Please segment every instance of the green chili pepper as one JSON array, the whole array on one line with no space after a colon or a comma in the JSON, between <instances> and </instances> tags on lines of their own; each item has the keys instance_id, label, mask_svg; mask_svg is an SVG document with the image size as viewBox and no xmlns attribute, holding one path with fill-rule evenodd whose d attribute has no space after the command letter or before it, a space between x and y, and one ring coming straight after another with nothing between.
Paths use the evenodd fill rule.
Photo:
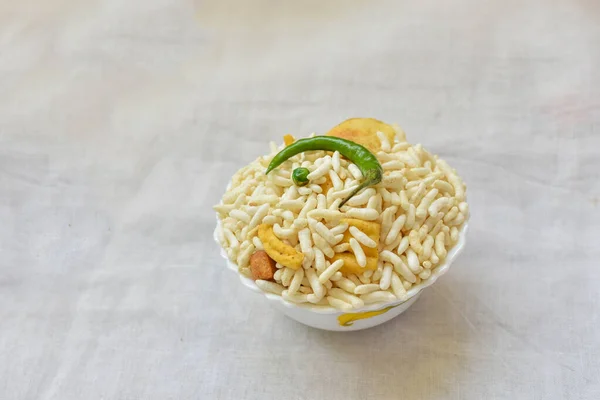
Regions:
<instances>
[{"instance_id":1,"label":"green chili pepper","mask_svg":"<svg viewBox=\"0 0 600 400\"><path fill-rule=\"evenodd\" d=\"M301 167L294 169L292 173L292 179L294 183L298 186L306 186L309 182L308 178L307 177L310 172L307 168Z\"/></svg>"},{"instance_id":2,"label":"green chili pepper","mask_svg":"<svg viewBox=\"0 0 600 400\"><path fill-rule=\"evenodd\" d=\"M363 177L363 182L344 199L339 206L343 206L346 202L364 188L378 183L382 180L383 172L381 165L375 156L367 149L361 145L345 139L331 136L315 136L317 137L301 139L286 147L275 156L270 163L266 171L267 174L291 157L305 151L323 150L328 151L337 151L342 155L354 163L361 170Z\"/></svg>"}]
</instances>

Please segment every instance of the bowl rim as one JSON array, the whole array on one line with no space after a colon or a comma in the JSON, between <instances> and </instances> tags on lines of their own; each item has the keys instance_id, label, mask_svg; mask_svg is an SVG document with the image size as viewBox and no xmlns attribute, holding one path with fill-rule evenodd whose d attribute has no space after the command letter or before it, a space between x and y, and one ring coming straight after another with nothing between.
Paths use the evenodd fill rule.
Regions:
<instances>
[{"instance_id":1,"label":"bowl rim","mask_svg":"<svg viewBox=\"0 0 600 400\"><path fill-rule=\"evenodd\" d=\"M463 250L466 243L466 236L468 229L468 218L459 229L459 237L458 241L449 251L444 262L431 270L431 276L417 285L413 285L407 292L407 296L401 299L389 302L380 302L374 303L349 311L351 313L356 313L379 310L383 307L396 306L406 302L420 293L426 288L432 285L443 275L447 272L452 264ZM234 263L229 260L225 251L219 241L217 232L221 225L221 222L217 214L217 223L213 233L213 237L220 249L220 255L226 262L228 269L237 274L242 284L249 289L256 293L261 294L269 300L277 302L283 306L289 308L302 309L319 314L342 314L347 313L330 306L315 305L311 303L295 303L287 301L277 294L265 292L258 287L252 279L245 276L239 272L239 267Z\"/></svg>"}]
</instances>

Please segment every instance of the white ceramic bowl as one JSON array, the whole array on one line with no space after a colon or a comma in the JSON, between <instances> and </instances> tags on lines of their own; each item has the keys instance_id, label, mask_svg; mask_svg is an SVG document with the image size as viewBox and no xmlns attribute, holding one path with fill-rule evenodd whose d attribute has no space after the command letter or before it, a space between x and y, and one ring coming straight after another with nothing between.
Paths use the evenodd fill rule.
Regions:
<instances>
[{"instance_id":1,"label":"white ceramic bowl","mask_svg":"<svg viewBox=\"0 0 600 400\"><path fill-rule=\"evenodd\" d=\"M464 248L466 241L466 235L469 223L465 223L460 230L458 243L449 251L445 262L433 269L430 277L407 291L408 298L392 302L371 304L351 312L343 312L331 307L318 306L308 303L299 304L288 302L278 295L264 292L250 278L246 277L238 272L238 266L229 260L224 250L221 247L221 255L225 260L229 269L238 275L242 284L256 293L263 295L271 305L289 317L303 324L316 328L333 331L355 331L376 326L388 321L406 311L419 297L423 289L430 286L441 276L447 272L450 266ZM214 237L216 242L220 245L217 238L217 232L215 228ZM217 230L221 222L217 218Z\"/></svg>"}]
</instances>

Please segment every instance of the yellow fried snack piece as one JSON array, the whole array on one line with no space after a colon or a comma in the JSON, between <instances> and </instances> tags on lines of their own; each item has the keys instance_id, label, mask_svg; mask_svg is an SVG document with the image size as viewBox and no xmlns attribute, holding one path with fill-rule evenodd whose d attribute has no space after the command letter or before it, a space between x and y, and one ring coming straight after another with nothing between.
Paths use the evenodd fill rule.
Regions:
<instances>
[{"instance_id":1,"label":"yellow fried snack piece","mask_svg":"<svg viewBox=\"0 0 600 400\"><path fill-rule=\"evenodd\" d=\"M346 218L341 221L347 223L349 227L353 226L362 231L377 243L379 242L380 236L381 227L380 223L373 221L366 221L354 218Z\"/></svg>"},{"instance_id":2,"label":"yellow fried snack piece","mask_svg":"<svg viewBox=\"0 0 600 400\"><path fill-rule=\"evenodd\" d=\"M367 270L377 270L377 259L372 257L367 256L367 262L364 268L359 265L353 253L351 252L344 252L342 253L336 253L333 257L328 259L332 263L340 259L344 261L344 264L340 271L343 273L349 274L347 273L361 274Z\"/></svg>"},{"instance_id":3,"label":"yellow fried snack piece","mask_svg":"<svg viewBox=\"0 0 600 400\"><path fill-rule=\"evenodd\" d=\"M291 144L295 142L295 138L290 134L287 134L283 136L285 146L289 146Z\"/></svg>"},{"instance_id":4,"label":"yellow fried snack piece","mask_svg":"<svg viewBox=\"0 0 600 400\"><path fill-rule=\"evenodd\" d=\"M282 265L293 269L297 269L301 267L305 255L299 252L291 246L283 242L274 234L272 225L262 224L258 228L258 235L267 254L275 261Z\"/></svg>"},{"instance_id":5,"label":"yellow fried snack piece","mask_svg":"<svg viewBox=\"0 0 600 400\"><path fill-rule=\"evenodd\" d=\"M371 118L352 118L341 123L330 130L326 135L343 138L360 144L367 148L372 152L377 153L381 148L381 143L377 135L377 131L380 131L386 135L391 144L394 141L395 131L393 127L381 121Z\"/></svg>"},{"instance_id":6,"label":"yellow fried snack piece","mask_svg":"<svg viewBox=\"0 0 600 400\"><path fill-rule=\"evenodd\" d=\"M329 259L332 263L340 259L344 260L344 264L341 270L344 273L352 273L359 274L367 270L376 270L379 256L379 252L377 248L370 248L361 244L367 260L366 266L364 268L359 265L353 253L350 251L340 253L336 253L333 257ZM381 227L380 223L373 221L367 221L351 218L341 220L350 226L354 226L363 232L377 243L379 243L380 237ZM344 234L344 237L340 243L349 243L350 238L352 237L348 229Z\"/></svg>"}]
</instances>

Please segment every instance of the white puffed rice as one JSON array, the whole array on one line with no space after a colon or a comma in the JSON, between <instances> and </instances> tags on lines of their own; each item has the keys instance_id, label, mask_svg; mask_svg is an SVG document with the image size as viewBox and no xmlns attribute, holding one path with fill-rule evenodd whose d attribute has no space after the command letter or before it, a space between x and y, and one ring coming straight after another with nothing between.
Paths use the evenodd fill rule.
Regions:
<instances>
[{"instance_id":1,"label":"white puffed rice","mask_svg":"<svg viewBox=\"0 0 600 400\"><path fill-rule=\"evenodd\" d=\"M373 221L378 219L379 215L377 210L366 208L349 208L346 212L346 216L353 218L361 219L367 221Z\"/></svg>"},{"instance_id":2,"label":"white puffed rice","mask_svg":"<svg viewBox=\"0 0 600 400\"><path fill-rule=\"evenodd\" d=\"M352 163L348 165L348 170L353 177L357 180L361 180L363 177L362 173L358 167L354 164Z\"/></svg>"},{"instance_id":3,"label":"white puffed rice","mask_svg":"<svg viewBox=\"0 0 600 400\"><path fill-rule=\"evenodd\" d=\"M336 286L344 290L349 293L354 293L354 289L356 288L357 284L355 283L350 279L343 277L342 278L335 281Z\"/></svg>"},{"instance_id":4,"label":"white puffed rice","mask_svg":"<svg viewBox=\"0 0 600 400\"><path fill-rule=\"evenodd\" d=\"M285 290L284 286L281 285L273 282L262 280L256 280L255 282L258 287L263 291L281 295L284 290Z\"/></svg>"},{"instance_id":5,"label":"white puffed rice","mask_svg":"<svg viewBox=\"0 0 600 400\"><path fill-rule=\"evenodd\" d=\"M319 276L318 280L323 284L327 281L336 273L343 267L343 260L337 260L325 269Z\"/></svg>"},{"instance_id":6,"label":"white puffed rice","mask_svg":"<svg viewBox=\"0 0 600 400\"><path fill-rule=\"evenodd\" d=\"M350 234L361 244L367 247L373 248L377 247L377 243L367 235L359 229L353 226L349 228Z\"/></svg>"},{"instance_id":7,"label":"white puffed rice","mask_svg":"<svg viewBox=\"0 0 600 400\"><path fill-rule=\"evenodd\" d=\"M365 294L380 290L380 286L377 284L364 284L357 286L354 290L354 294L359 295Z\"/></svg>"},{"instance_id":8,"label":"white puffed rice","mask_svg":"<svg viewBox=\"0 0 600 400\"><path fill-rule=\"evenodd\" d=\"M380 286L381 290L388 290L391 284L391 279L393 271L393 266L390 264L386 264L383 269L382 276L380 282Z\"/></svg>"},{"instance_id":9,"label":"white puffed rice","mask_svg":"<svg viewBox=\"0 0 600 400\"><path fill-rule=\"evenodd\" d=\"M354 253L356 259L358 264L362 267L365 267L367 263L366 255L365 255L364 251L358 242L355 238L351 238L349 242L353 253Z\"/></svg>"},{"instance_id":10,"label":"white puffed rice","mask_svg":"<svg viewBox=\"0 0 600 400\"><path fill-rule=\"evenodd\" d=\"M391 302L396 300L396 296L392 293L388 291L376 291L366 294L360 296L360 299L366 304L370 304L380 302Z\"/></svg>"},{"instance_id":11,"label":"white puffed rice","mask_svg":"<svg viewBox=\"0 0 600 400\"><path fill-rule=\"evenodd\" d=\"M353 307L353 305L333 296L327 296L327 300L330 305L341 311L352 311Z\"/></svg>"},{"instance_id":12,"label":"white puffed rice","mask_svg":"<svg viewBox=\"0 0 600 400\"><path fill-rule=\"evenodd\" d=\"M352 304L355 308L359 308L364 306L364 301L358 297L343 290L338 288L333 288L329 291L329 295L338 299L346 302Z\"/></svg>"}]
</instances>

